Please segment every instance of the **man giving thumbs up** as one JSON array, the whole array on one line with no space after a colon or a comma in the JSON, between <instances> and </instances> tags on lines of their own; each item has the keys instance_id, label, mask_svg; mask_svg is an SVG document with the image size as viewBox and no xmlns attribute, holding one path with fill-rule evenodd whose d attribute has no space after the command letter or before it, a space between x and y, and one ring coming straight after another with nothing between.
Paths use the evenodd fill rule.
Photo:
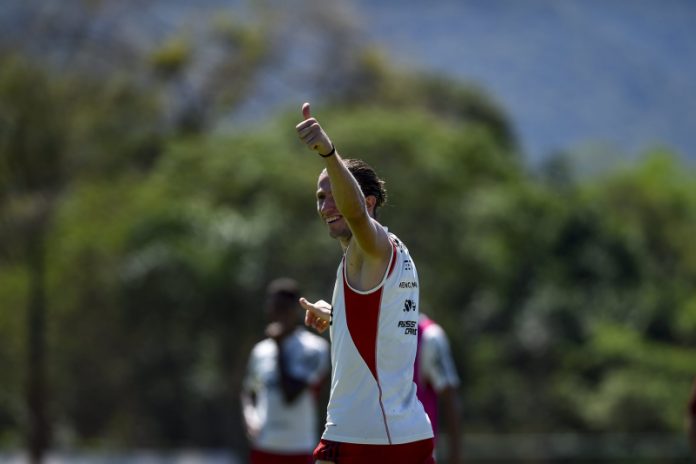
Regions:
<instances>
[{"instance_id":1,"label":"man giving thumbs up","mask_svg":"<svg viewBox=\"0 0 696 464\"><path fill-rule=\"evenodd\" d=\"M396 462L408 464L434 464L432 427L422 405L417 398L413 375L417 344L419 282L416 267L405 245L377 221L377 209L387 201L384 183L367 163L354 159L342 159L335 145L311 113L309 102L302 106L303 121L296 127L300 139L323 160L324 168L318 176L316 197L318 214L327 227L330 236L339 242L344 255L338 267L331 305L321 300L313 304L301 297L300 303L306 311L305 323L320 332L329 329L331 341L332 376L326 423L322 438L314 453L316 463L358 464L384 462Z\"/></svg>"}]
</instances>

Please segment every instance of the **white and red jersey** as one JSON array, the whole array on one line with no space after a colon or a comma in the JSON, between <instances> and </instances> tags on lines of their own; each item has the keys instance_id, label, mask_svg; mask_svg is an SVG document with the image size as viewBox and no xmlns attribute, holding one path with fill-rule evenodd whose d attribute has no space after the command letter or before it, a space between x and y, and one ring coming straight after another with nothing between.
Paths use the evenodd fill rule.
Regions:
<instances>
[{"instance_id":1,"label":"white and red jersey","mask_svg":"<svg viewBox=\"0 0 696 464\"><path fill-rule=\"evenodd\" d=\"M288 404L283 397L278 360L278 344L270 338L257 343L250 354L243 386L245 392L255 394L254 414L260 427L260 432L253 442L252 448L264 451L285 453L302 452L311 452L316 445L318 428L317 417L317 388L328 374L329 364L329 346L326 340L299 327L282 341L282 349L288 372L292 377L305 381L309 386L295 400Z\"/></svg>"},{"instance_id":2,"label":"white and red jersey","mask_svg":"<svg viewBox=\"0 0 696 464\"><path fill-rule=\"evenodd\" d=\"M330 327L332 372L331 390L323 439L358 444L402 444L434 437L431 425L422 405L417 398L413 372L416 354L419 293L419 282L416 268L407 249L393 234L389 234L393 250L391 259L383 280L377 287L369 291L358 291L349 286L345 273L345 257L339 265L332 303L332 322Z\"/></svg>"},{"instance_id":3,"label":"white and red jersey","mask_svg":"<svg viewBox=\"0 0 696 464\"><path fill-rule=\"evenodd\" d=\"M436 323L421 313L418 328L418 353L415 366L414 379L418 388L418 397L425 409L431 421L436 436L438 421L437 396L442 390L448 387L458 387L460 382L454 363L447 337L443 329Z\"/></svg>"}]
</instances>

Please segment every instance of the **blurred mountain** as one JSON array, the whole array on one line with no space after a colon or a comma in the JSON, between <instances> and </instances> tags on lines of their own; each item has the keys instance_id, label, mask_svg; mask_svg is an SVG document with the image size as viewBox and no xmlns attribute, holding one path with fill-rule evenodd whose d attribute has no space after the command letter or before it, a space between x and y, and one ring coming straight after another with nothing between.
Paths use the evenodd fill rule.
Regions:
<instances>
[{"instance_id":1,"label":"blurred mountain","mask_svg":"<svg viewBox=\"0 0 696 464\"><path fill-rule=\"evenodd\" d=\"M311 76L318 71L312 57L321 52L321 37L316 34L318 25L307 19L306 12L320 10L334 21L324 27L352 22L362 44L373 41L399 66L444 74L479 86L506 108L528 161L535 163L559 152L588 153L599 159L611 154L630 159L656 146L670 149L696 161L696 3L692 0L430 0L289 0L285 1L219 0L151 0L145 3L115 2L104 8L111 24L118 23L127 40L143 43L165 36L187 22L204 20L225 7L243 18L254 8L263 8L287 19L284 51L276 56L277 62L260 79L232 123L236 125L266 119L278 110L318 96ZM13 28L25 27L22 19L36 4L53 5L54 11L58 4L39 0L7 0L0 10L0 36L14 36ZM68 2L74 7L90 3Z\"/></svg>"},{"instance_id":2,"label":"blurred mountain","mask_svg":"<svg viewBox=\"0 0 696 464\"><path fill-rule=\"evenodd\" d=\"M429 2L413 0L351 0L367 34L387 48L391 57L401 64L440 72L480 84L509 111L526 154L532 162L558 151L607 151L608 147L630 157L657 146L669 148L696 161L696 2L689 0L523 0L438 0Z\"/></svg>"}]
</instances>

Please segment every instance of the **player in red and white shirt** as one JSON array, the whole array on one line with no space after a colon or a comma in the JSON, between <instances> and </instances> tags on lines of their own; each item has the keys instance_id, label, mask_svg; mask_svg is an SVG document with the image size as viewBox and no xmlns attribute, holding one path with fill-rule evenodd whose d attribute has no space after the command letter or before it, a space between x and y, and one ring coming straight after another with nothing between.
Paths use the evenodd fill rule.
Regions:
<instances>
[{"instance_id":1,"label":"player in red and white shirt","mask_svg":"<svg viewBox=\"0 0 696 464\"><path fill-rule=\"evenodd\" d=\"M312 464L312 450L316 445L318 430L318 415L317 404L319 388L328 375L329 365L329 349L327 341L298 325L298 304L299 292L295 281L285 278L273 280L268 287L267 313L271 322L266 329L267 338L256 344L250 354L242 391L243 416L251 447L250 464Z\"/></svg>"},{"instance_id":2,"label":"player in red and white shirt","mask_svg":"<svg viewBox=\"0 0 696 464\"><path fill-rule=\"evenodd\" d=\"M458 389L460 381L453 360L447 336L441 326L421 312L418 327L418 349L414 372L414 380L418 389L418 397L425 409L431 421L436 440L438 436L439 409L437 403L441 403L448 436L448 462L459 463L461 458Z\"/></svg>"},{"instance_id":3,"label":"player in red and white shirt","mask_svg":"<svg viewBox=\"0 0 696 464\"><path fill-rule=\"evenodd\" d=\"M376 210L387 198L382 182L370 166L360 160L343 160L329 138L315 119L311 117L309 104L305 103L302 109L304 120L296 127L301 140L325 159L325 168L319 176L316 198L319 215L326 224L331 237L337 239L343 251L343 258L338 268L332 303L300 301L306 310L305 323L321 332L330 327L332 371L331 391L324 434L314 453L316 463L362 464L369 463L433 464L433 434L429 419L416 395L413 372L417 346L419 283L415 265L403 243L376 220Z\"/></svg>"}]
</instances>

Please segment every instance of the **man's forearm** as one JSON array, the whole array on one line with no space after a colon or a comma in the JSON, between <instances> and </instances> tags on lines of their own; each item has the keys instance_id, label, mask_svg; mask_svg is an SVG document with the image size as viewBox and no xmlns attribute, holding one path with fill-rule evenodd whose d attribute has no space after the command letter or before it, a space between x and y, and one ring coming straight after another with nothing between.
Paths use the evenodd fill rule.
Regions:
<instances>
[{"instance_id":1,"label":"man's forearm","mask_svg":"<svg viewBox=\"0 0 696 464\"><path fill-rule=\"evenodd\" d=\"M461 464L461 435L459 409L459 400L457 396L457 390L452 387L448 387L440 393L442 400L444 413L448 431L449 445L448 453L449 455L449 462L453 464Z\"/></svg>"},{"instance_id":2,"label":"man's forearm","mask_svg":"<svg viewBox=\"0 0 696 464\"><path fill-rule=\"evenodd\" d=\"M366 213L365 199L358 183L343 162L337 152L326 159L326 166L327 172L331 180L331 187L333 196L337 207L343 216L348 219L359 217Z\"/></svg>"}]
</instances>

